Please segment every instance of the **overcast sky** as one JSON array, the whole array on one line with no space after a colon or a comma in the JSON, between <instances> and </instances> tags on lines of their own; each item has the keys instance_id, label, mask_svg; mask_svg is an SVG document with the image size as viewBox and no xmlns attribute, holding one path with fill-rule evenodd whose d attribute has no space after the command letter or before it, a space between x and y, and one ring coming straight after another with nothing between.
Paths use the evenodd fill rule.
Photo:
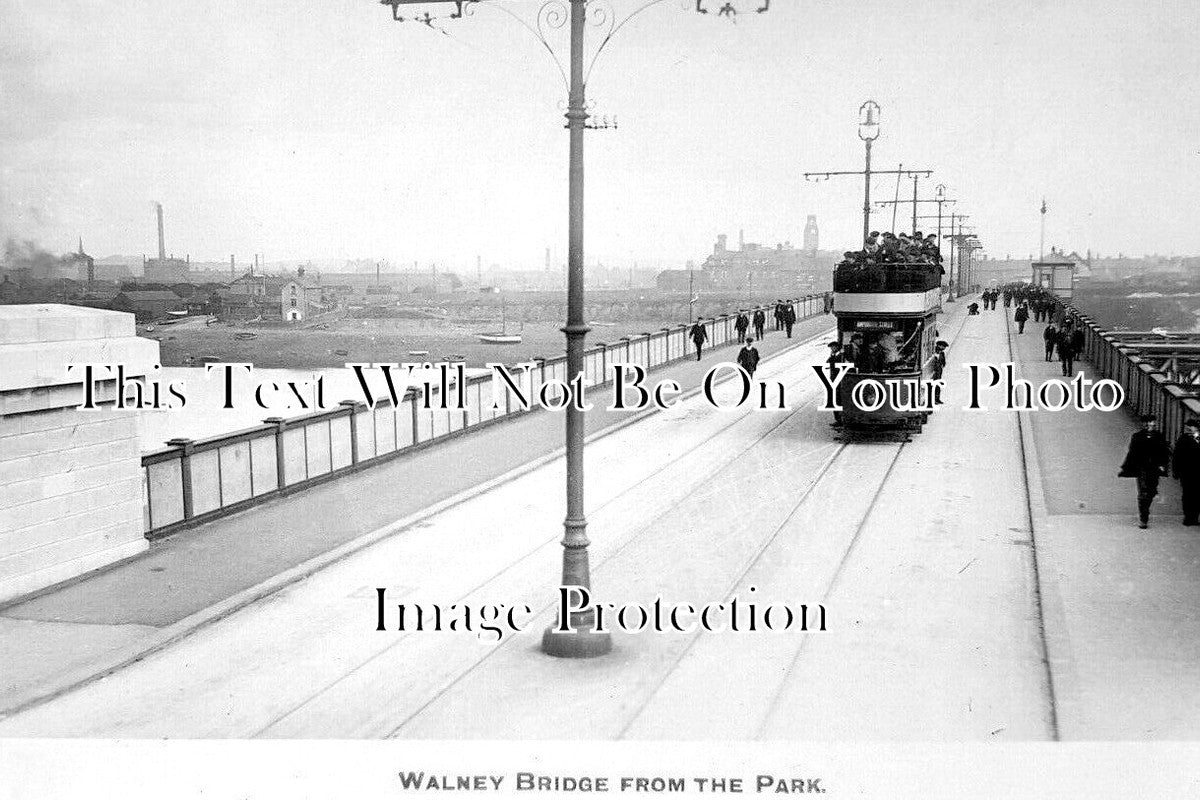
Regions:
<instances>
[{"instance_id":1,"label":"overcast sky","mask_svg":"<svg viewBox=\"0 0 1200 800\"><path fill-rule=\"evenodd\" d=\"M389 9L371 0L310 1L0 0L0 234L35 238L54 252L72 249L78 234L93 255L155 251L153 201L165 204L168 251L208 260L246 259L367 258L473 269L477 253L488 263L541 267L546 246L565 257L567 138L561 115L565 94L557 69L530 34L499 11L481 8L469 19L446 21L443 34L419 24L391 22ZM587 134L587 255L611 265L677 266L705 256L719 232L769 244L800 241L807 214L817 214L823 248L850 249L861 233L861 178L806 183L803 171L862 168L856 109L869 97L882 105L882 134L875 147L876 166L931 168L934 180L962 202L991 256L1037 252L1040 198L1048 200L1047 243L1108 253L1200 253L1200 46L1200 4L1190 0L890 2L886 0L776 0L767 14L748 13L757 0L737 0L738 22L687 12L679 0L665 0L619 33L599 61L588 88L596 113L618 116L620 129ZM506 6L532 20L540 3L511 0ZM881 177L872 194L890 200L896 183ZM642 2L611 0L624 13ZM877 217L875 227L890 228L890 212Z\"/></svg>"}]
</instances>

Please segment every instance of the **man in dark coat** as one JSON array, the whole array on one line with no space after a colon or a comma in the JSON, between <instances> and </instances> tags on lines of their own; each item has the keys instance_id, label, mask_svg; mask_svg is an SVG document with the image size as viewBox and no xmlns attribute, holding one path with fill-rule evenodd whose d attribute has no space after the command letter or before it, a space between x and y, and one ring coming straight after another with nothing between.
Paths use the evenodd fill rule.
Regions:
<instances>
[{"instance_id":1,"label":"man in dark coat","mask_svg":"<svg viewBox=\"0 0 1200 800\"><path fill-rule=\"evenodd\" d=\"M1085 337L1082 329L1082 325L1075 326L1070 338L1073 358L1078 357L1083 351L1085 343Z\"/></svg>"},{"instance_id":2,"label":"man in dark coat","mask_svg":"<svg viewBox=\"0 0 1200 800\"><path fill-rule=\"evenodd\" d=\"M1170 449L1154 415L1146 415L1142 418L1142 429L1132 435L1126 456L1120 468L1119 477L1131 477L1136 479L1139 517L1139 528L1148 528L1150 506L1157 493L1160 478L1168 473L1171 461Z\"/></svg>"},{"instance_id":3,"label":"man in dark coat","mask_svg":"<svg viewBox=\"0 0 1200 800\"><path fill-rule=\"evenodd\" d=\"M1200 525L1200 420L1191 419L1184 423L1184 432L1177 441L1174 450L1172 464L1174 477L1180 481L1183 513L1183 523L1186 527Z\"/></svg>"},{"instance_id":4,"label":"man in dark coat","mask_svg":"<svg viewBox=\"0 0 1200 800\"><path fill-rule=\"evenodd\" d=\"M764 331L766 319L765 312L760 308L755 311L753 318L753 323L755 330L755 334L758 340L762 340L764 335Z\"/></svg>"},{"instance_id":5,"label":"man in dark coat","mask_svg":"<svg viewBox=\"0 0 1200 800\"><path fill-rule=\"evenodd\" d=\"M751 322L744 312L740 312L735 321L735 329L738 335L738 342L742 344L745 340L746 332Z\"/></svg>"},{"instance_id":6,"label":"man in dark coat","mask_svg":"<svg viewBox=\"0 0 1200 800\"><path fill-rule=\"evenodd\" d=\"M783 310L783 322L786 332L787 338L791 338L793 327L797 318L796 312L794 306L790 303L785 303Z\"/></svg>"},{"instance_id":7,"label":"man in dark coat","mask_svg":"<svg viewBox=\"0 0 1200 800\"><path fill-rule=\"evenodd\" d=\"M868 364L867 359L867 353L865 348L863 335L855 332L851 337L850 342L843 347L842 355L845 362L853 364L856 370L861 371L865 371Z\"/></svg>"},{"instance_id":8,"label":"man in dark coat","mask_svg":"<svg viewBox=\"0 0 1200 800\"><path fill-rule=\"evenodd\" d=\"M1073 349L1072 340L1072 331L1069 323L1065 323L1063 328L1059 332L1056 344L1062 368L1062 375L1068 377L1073 377L1073 363L1075 354Z\"/></svg>"},{"instance_id":9,"label":"man in dark coat","mask_svg":"<svg viewBox=\"0 0 1200 800\"><path fill-rule=\"evenodd\" d=\"M1052 360L1058 337L1058 332L1052 322L1044 329L1043 336L1045 347L1045 361L1049 362Z\"/></svg>"},{"instance_id":10,"label":"man in dark coat","mask_svg":"<svg viewBox=\"0 0 1200 800\"><path fill-rule=\"evenodd\" d=\"M752 378L753 378L759 359L759 352L753 345L754 339L751 337L746 339L746 342L739 352L737 358L738 365Z\"/></svg>"},{"instance_id":11,"label":"man in dark coat","mask_svg":"<svg viewBox=\"0 0 1200 800\"><path fill-rule=\"evenodd\" d=\"M701 360L703 344L708 340L707 330L701 321L697 320L690 329L689 335L693 342L696 350L697 357L697 361Z\"/></svg>"},{"instance_id":12,"label":"man in dark coat","mask_svg":"<svg viewBox=\"0 0 1200 800\"><path fill-rule=\"evenodd\" d=\"M1025 324L1029 318L1029 312L1027 306L1023 303L1018 306L1014 314L1014 320L1018 326L1018 334L1022 334L1024 330Z\"/></svg>"}]
</instances>

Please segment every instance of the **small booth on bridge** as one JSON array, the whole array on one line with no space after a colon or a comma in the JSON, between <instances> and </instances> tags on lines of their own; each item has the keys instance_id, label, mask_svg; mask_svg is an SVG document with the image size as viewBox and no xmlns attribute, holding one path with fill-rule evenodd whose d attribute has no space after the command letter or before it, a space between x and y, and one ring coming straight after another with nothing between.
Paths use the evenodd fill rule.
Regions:
<instances>
[{"instance_id":1,"label":"small booth on bridge","mask_svg":"<svg viewBox=\"0 0 1200 800\"><path fill-rule=\"evenodd\" d=\"M1032 282L1034 286L1045 288L1064 301L1072 300L1076 262L1053 248L1050 255L1032 263Z\"/></svg>"}]
</instances>

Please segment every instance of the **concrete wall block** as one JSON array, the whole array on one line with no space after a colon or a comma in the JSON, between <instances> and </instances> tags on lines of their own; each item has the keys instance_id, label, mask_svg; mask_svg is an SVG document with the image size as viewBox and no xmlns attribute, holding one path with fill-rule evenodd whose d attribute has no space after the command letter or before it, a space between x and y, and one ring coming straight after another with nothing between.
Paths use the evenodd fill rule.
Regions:
<instances>
[{"instance_id":1,"label":"concrete wall block","mask_svg":"<svg viewBox=\"0 0 1200 800\"><path fill-rule=\"evenodd\" d=\"M64 507L63 499L57 497L8 507L0 507L0 531L11 531L30 526L40 521L52 519L59 515L69 513ZM113 483L80 492L71 500L72 504L80 508L100 507L111 502L113 497L123 497L142 496L144 476L140 474L115 481Z\"/></svg>"},{"instance_id":2,"label":"concrete wall block","mask_svg":"<svg viewBox=\"0 0 1200 800\"><path fill-rule=\"evenodd\" d=\"M136 415L128 414L119 417L89 422L85 416L80 422L80 415L67 412L45 412L49 414L61 414L65 417L64 424L38 431L27 432L19 430L20 426L16 424L17 417L0 418L0 462L38 454L46 454L78 447L84 447L127 439L137 439ZM12 424L6 425L4 420L11 420Z\"/></svg>"},{"instance_id":3,"label":"concrete wall block","mask_svg":"<svg viewBox=\"0 0 1200 800\"><path fill-rule=\"evenodd\" d=\"M140 520L142 511L141 493L139 492L102 505L90 507L78 503L63 509L64 515L51 519L37 519L30 525L21 528L0 532L0 551L14 555L63 541L79 538L133 519Z\"/></svg>"},{"instance_id":4,"label":"concrete wall block","mask_svg":"<svg viewBox=\"0 0 1200 800\"><path fill-rule=\"evenodd\" d=\"M140 463L140 448L138 439L127 439L5 460L0 460L0 486L40 477L69 473L82 469L109 464L125 465L131 463Z\"/></svg>"},{"instance_id":5,"label":"concrete wall block","mask_svg":"<svg viewBox=\"0 0 1200 800\"><path fill-rule=\"evenodd\" d=\"M50 498L61 497L67 501L66 495L79 491L109 484L123 477L136 474L139 466L135 463L129 463L126 468L115 462L63 473L38 477L8 484L4 489L2 502L8 507Z\"/></svg>"},{"instance_id":6,"label":"concrete wall block","mask_svg":"<svg viewBox=\"0 0 1200 800\"><path fill-rule=\"evenodd\" d=\"M24 413L11 417L0 415L0 435L29 434L82 424L87 425L120 420L131 421L136 427L136 416L126 411L118 411L110 409L98 409L86 412L80 412L75 409L43 409L29 413Z\"/></svg>"},{"instance_id":7,"label":"concrete wall block","mask_svg":"<svg viewBox=\"0 0 1200 800\"><path fill-rule=\"evenodd\" d=\"M114 523L101 528L93 528L81 535L55 541L39 547L5 555L0 558L0 584L22 575L42 570L140 540L144 541L139 514L133 518Z\"/></svg>"},{"instance_id":8,"label":"concrete wall block","mask_svg":"<svg viewBox=\"0 0 1200 800\"><path fill-rule=\"evenodd\" d=\"M113 562L134 556L148 549L149 543L145 538L139 537L138 539L122 543L108 549L6 579L0 579L0 602L10 601L37 590L105 566Z\"/></svg>"}]
</instances>

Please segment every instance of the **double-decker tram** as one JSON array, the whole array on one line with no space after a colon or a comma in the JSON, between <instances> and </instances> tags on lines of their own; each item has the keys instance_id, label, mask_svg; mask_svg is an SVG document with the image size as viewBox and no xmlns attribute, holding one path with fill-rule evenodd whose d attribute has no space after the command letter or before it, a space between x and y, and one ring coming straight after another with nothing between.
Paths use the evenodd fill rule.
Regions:
<instances>
[{"instance_id":1,"label":"double-decker tram","mask_svg":"<svg viewBox=\"0 0 1200 800\"><path fill-rule=\"evenodd\" d=\"M830 359L850 368L837 387L836 397L842 410L835 415L836 423L847 434L893 430L920 431L931 412L934 396L926 381L931 375L938 337L935 319L941 308L941 267L937 255L920 261L905 260L903 250L895 251L898 257L879 257L876 249L869 248L857 253L851 253L835 268L833 309L837 320L837 341L842 347Z\"/></svg>"}]
</instances>

